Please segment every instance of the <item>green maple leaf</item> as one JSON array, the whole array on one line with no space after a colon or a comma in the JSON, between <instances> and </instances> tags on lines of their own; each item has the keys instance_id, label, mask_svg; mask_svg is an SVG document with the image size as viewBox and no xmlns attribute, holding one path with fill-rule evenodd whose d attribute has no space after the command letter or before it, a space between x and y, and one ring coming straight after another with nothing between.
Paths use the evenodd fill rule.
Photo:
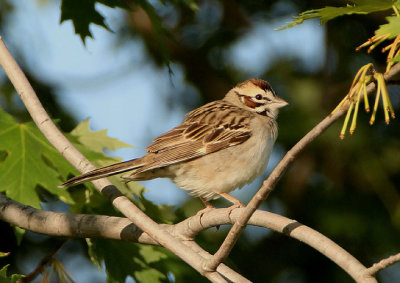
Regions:
<instances>
[{"instance_id":1,"label":"green maple leaf","mask_svg":"<svg viewBox=\"0 0 400 283\"><path fill-rule=\"evenodd\" d=\"M111 150L115 150L119 148L129 147L133 147L133 146L114 138L107 136L107 130L91 131L89 125L89 119L86 119L77 125L75 129L72 130L70 139L78 150L84 154L96 167L103 167L118 162L122 162L122 159L115 157L109 157L104 154L104 149ZM138 182L132 182L126 183L120 179L119 175L108 177L115 186L126 195L130 196L131 194L140 195L144 188Z\"/></svg>"},{"instance_id":2,"label":"green maple leaf","mask_svg":"<svg viewBox=\"0 0 400 283\"><path fill-rule=\"evenodd\" d=\"M100 239L88 239L87 242L89 246L89 255L94 263L101 268L103 261L107 274L107 282L125 282L127 277L130 276L138 282L157 282L166 281L167 278L165 274L154 268L153 265L168 257L164 253L160 251L155 247L120 241Z\"/></svg>"},{"instance_id":3,"label":"green maple leaf","mask_svg":"<svg viewBox=\"0 0 400 283\"><path fill-rule=\"evenodd\" d=\"M91 131L89 127L89 119L87 119L82 122L74 129L71 132L72 135L77 137L78 141L85 146L96 152L103 152L104 149L113 150L120 148L129 147L134 147L130 145L115 138L112 138L107 135L107 130L105 129L98 131Z\"/></svg>"},{"instance_id":4,"label":"green maple leaf","mask_svg":"<svg viewBox=\"0 0 400 283\"><path fill-rule=\"evenodd\" d=\"M380 26L378 30L375 32L377 36L389 34L390 35L388 39L390 39L394 38L398 35L400 34L400 17L394 16L390 16L392 17L388 17L385 19L389 22L386 24L384 24Z\"/></svg>"},{"instance_id":5,"label":"green maple leaf","mask_svg":"<svg viewBox=\"0 0 400 283\"><path fill-rule=\"evenodd\" d=\"M68 174L76 171L47 140L38 129L34 123L30 122L21 124L17 122L8 114L0 108L0 149L5 155L1 158L0 165L0 191L5 191L7 196L19 202L39 208L40 200L40 196L36 190L39 186L51 193L58 196L62 200L68 202L72 202L72 200L67 192L56 187L60 184L60 178L66 178Z\"/></svg>"},{"instance_id":6,"label":"green maple leaf","mask_svg":"<svg viewBox=\"0 0 400 283\"><path fill-rule=\"evenodd\" d=\"M353 0L348 2L352 3L348 4L344 7L333 7L329 6L319 9L315 9L306 11L299 14L299 16L294 17L294 21L283 27L277 30L281 30L292 27L296 25L300 24L307 20L315 18L319 18L321 24L325 24L328 21L340 16L346 15L357 14L366 14L380 11L390 9L394 5L398 5L399 1L387 0Z\"/></svg>"}]
</instances>

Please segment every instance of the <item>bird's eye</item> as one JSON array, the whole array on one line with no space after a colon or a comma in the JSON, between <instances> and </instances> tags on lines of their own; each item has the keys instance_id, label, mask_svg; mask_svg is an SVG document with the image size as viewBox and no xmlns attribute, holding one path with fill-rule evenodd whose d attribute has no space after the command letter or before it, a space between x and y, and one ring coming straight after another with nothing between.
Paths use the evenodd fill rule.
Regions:
<instances>
[{"instance_id":1,"label":"bird's eye","mask_svg":"<svg viewBox=\"0 0 400 283\"><path fill-rule=\"evenodd\" d=\"M254 97L258 100L261 100L262 99L262 95L260 94L258 94Z\"/></svg>"}]
</instances>

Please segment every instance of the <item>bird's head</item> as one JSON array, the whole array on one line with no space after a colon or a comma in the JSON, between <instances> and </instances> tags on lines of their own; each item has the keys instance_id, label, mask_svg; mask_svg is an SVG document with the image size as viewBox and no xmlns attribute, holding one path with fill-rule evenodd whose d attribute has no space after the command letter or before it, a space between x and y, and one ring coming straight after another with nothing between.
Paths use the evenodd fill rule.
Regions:
<instances>
[{"instance_id":1,"label":"bird's head","mask_svg":"<svg viewBox=\"0 0 400 283\"><path fill-rule=\"evenodd\" d=\"M240 107L256 113L261 115L276 119L279 112L279 108L285 107L288 103L284 100L276 95L274 91L269 83L260 79L254 78L245 81L237 85L227 93L224 99Z\"/></svg>"}]
</instances>

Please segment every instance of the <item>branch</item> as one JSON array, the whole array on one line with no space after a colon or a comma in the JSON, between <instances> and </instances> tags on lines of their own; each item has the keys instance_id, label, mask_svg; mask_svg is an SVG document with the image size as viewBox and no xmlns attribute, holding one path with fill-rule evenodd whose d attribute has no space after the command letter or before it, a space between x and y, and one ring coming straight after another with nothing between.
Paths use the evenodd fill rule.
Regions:
<instances>
[{"instance_id":1,"label":"branch","mask_svg":"<svg viewBox=\"0 0 400 283\"><path fill-rule=\"evenodd\" d=\"M19 283L25 283L32 282L38 275L44 271L46 265L52 260L55 255L65 244L68 240L63 240L62 242L58 244L56 248L54 249L47 255L43 258L35 269L30 273L26 276L20 279Z\"/></svg>"},{"instance_id":2,"label":"branch","mask_svg":"<svg viewBox=\"0 0 400 283\"><path fill-rule=\"evenodd\" d=\"M151 237L125 218L96 215L78 215L46 211L39 210L19 203L0 195L0 219L23 228L39 233L60 236L86 238L102 238L123 240L145 244L158 245ZM324 235L294 220L273 213L257 210L250 219L248 224L272 229L302 242L317 250L337 264L353 278L357 281L376 282L372 276L366 277L366 268L355 258L346 251ZM178 238L195 252L206 258L213 257L200 248L193 239L198 234L202 231L212 227L236 222L245 208L235 209L223 208L205 212L202 217L196 215L186 219L178 224L172 225L163 224L163 227ZM234 282L249 282L243 277L221 263L216 270Z\"/></svg>"},{"instance_id":3,"label":"branch","mask_svg":"<svg viewBox=\"0 0 400 283\"><path fill-rule=\"evenodd\" d=\"M68 140L55 125L52 121L40 102L35 92L24 74L0 37L0 64L3 68L30 114L33 120L40 130L53 146L76 168L81 172L86 172L96 168L68 141ZM203 258L194 252L178 240L172 236L137 207L114 186L106 179L101 179L92 182L99 191L112 202L113 205L130 220L147 233L156 241L182 259L194 268L201 274L214 282L227 282L224 278L215 271L205 272L202 267Z\"/></svg>"},{"instance_id":4,"label":"branch","mask_svg":"<svg viewBox=\"0 0 400 283\"><path fill-rule=\"evenodd\" d=\"M152 245L161 245L134 224L127 218L98 215L72 214L40 210L17 202L0 194L0 220L7 222L18 227L38 233L55 236L82 238L97 238L121 240ZM192 240L187 240L184 235L178 235L175 231L174 225L161 224L162 227L178 238L193 252L208 259L211 255L205 251ZM222 263L217 269L218 272L233 282L251 282L242 276Z\"/></svg>"},{"instance_id":5,"label":"branch","mask_svg":"<svg viewBox=\"0 0 400 283\"><path fill-rule=\"evenodd\" d=\"M366 269L360 262L345 250L327 237L309 227L289 218L265 211L257 210L250 218L248 224L268 228L298 240L317 250L334 262L358 282L376 282L375 278L363 275ZM229 208L212 210L203 214L200 222L200 217L191 217L175 225L175 230L177 234L189 239L193 237L203 230L212 227L229 223L234 224L241 216L245 208L235 209L231 212ZM220 264L217 268L218 271Z\"/></svg>"},{"instance_id":6,"label":"branch","mask_svg":"<svg viewBox=\"0 0 400 283\"><path fill-rule=\"evenodd\" d=\"M290 149L268 177L263 183L261 187L253 197L246 207L239 219L235 223L222 244L211 260L205 261L203 264L205 270L212 271L227 257L232 249L241 233L245 228L253 213L258 209L262 202L266 199L288 167L293 161L304 149L308 145L317 137L322 133L347 111L348 105L344 106L346 107L341 108L334 114L328 116L318 124L310 131L294 146ZM385 80L389 80L399 73L400 73L400 63L398 63L384 76ZM367 88L368 95L375 90L375 83L370 83Z\"/></svg>"},{"instance_id":7,"label":"branch","mask_svg":"<svg viewBox=\"0 0 400 283\"><path fill-rule=\"evenodd\" d=\"M377 263L373 264L371 267L364 271L364 276L373 276L380 271L398 262L400 262L400 253L398 253L387 258L383 259Z\"/></svg>"}]
</instances>

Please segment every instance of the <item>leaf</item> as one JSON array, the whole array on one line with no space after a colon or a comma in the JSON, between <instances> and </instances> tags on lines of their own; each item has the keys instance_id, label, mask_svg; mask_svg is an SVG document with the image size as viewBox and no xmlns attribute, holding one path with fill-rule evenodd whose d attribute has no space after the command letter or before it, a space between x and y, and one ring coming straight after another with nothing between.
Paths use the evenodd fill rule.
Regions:
<instances>
[{"instance_id":1,"label":"leaf","mask_svg":"<svg viewBox=\"0 0 400 283\"><path fill-rule=\"evenodd\" d=\"M400 62L400 55L398 55L396 56L389 61L391 62Z\"/></svg>"},{"instance_id":2,"label":"leaf","mask_svg":"<svg viewBox=\"0 0 400 283\"><path fill-rule=\"evenodd\" d=\"M389 0L355 0L351 1L354 4L348 4L344 7L333 7L329 6L319 9L315 9L306 11L299 14L299 16L294 17L294 21L283 27L277 30L281 30L292 27L296 25L301 24L303 21L315 18L319 18L321 25L337 17L345 15L358 14L368 14L374 12L390 9L395 1Z\"/></svg>"},{"instance_id":3,"label":"leaf","mask_svg":"<svg viewBox=\"0 0 400 283\"><path fill-rule=\"evenodd\" d=\"M26 230L17 226L14 226L13 229L14 234L16 241L16 242L18 246L21 245L22 240L25 234L25 232Z\"/></svg>"},{"instance_id":4,"label":"leaf","mask_svg":"<svg viewBox=\"0 0 400 283\"><path fill-rule=\"evenodd\" d=\"M84 120L84 121L77 125L77 127L71 131L72 135L77 137L78 141L85 146L96 152L103 152L104 149L113 150L120 148L129 147L134 147L130 145L115 138L110 138L112 137L107 136L107 131L106 129L94 132L90 130L89 125L89 119Z\"/></svg>"},{"instance_id":5,"label":"leaf","mask_svg":"<svg viewBox=\"0 0 400 283\"><path fill-rule=\"evenodd\" d=\"M388 39L394 38L398 35L400 34L400 17L394 16L390 16L392 17L386 17L386 20L389 22L386 24L380 25L379 29L375 32L377 36L383 35L390 34L389 38Z\"/></svg>"},{"instance_id":6,"label":"leaf","mask_svg":"<svg viewBox=\"0 0 400 283\"><path fill-rule=\"evenodd\" d=\"M56 187L60 184L61 177L66 178L68 174L76 171L47 140L32 122L20 124L0 108L0 150L4 151L8 154L0 164L0 191L5 191L7 196L19 202L39 208L40 200L39 195L36 191L37 186L41 186L49 192L57 196L62 200L68 202L72 202L72 200L67 192Z\"/></svg>"},{"instance_id":7,"label":"leaf","mask_svg":"<svg viewBox=\"0 0 400 283\"><path fill-rule=\"evenodd\" d=\"M81 152L98 167L103 167L118 162L123 161L119 158L106 156L103 152L103 149L114 150L125 147L133 147L133 146L114 138L107 136L107 130L102 130L94 132L89 129L89 119L86 119L77 126L71 133L76 140L74 144L80 152ZM115 186L126 195L136 194L138 197L145 188L137 182L131 182L127 183L119 177L119 175L108 177Z\"/></svg>"},{"instance_id":8,"label":"leaf","mask_svg":"<svg viewBox=\"0 0 400 283\"><path fill-rule=\"evenodd\" d=\"M101 267L103 262L107 273L107 282L125 282L127 277L130 276L138 282L159 282L167 279L166 275L162 273L150 265L152 265L168 257L165 254L159 251L156 247L148 246L144 246L137 244L114 240L94 239L87 239L89 247L89 254L92 260L97 266Z\"/></svg>"},{"instance_id":9,"label":"leaf","mask_svg":"<svg viewBox=\"0 0 400 283\"><path fill-rule=\"evenodd\" d=\"M104 17L95 9L96 2L103 4L112 8L118 7L122 8L129 9L127 3L123 0L83 0L85 1L77 0L62 0L61 5L61 13L60 24L67 20L71 20L75 29L75 33L79 35L84 45L86 37L93 38L92 34L89 28L90 24L95 24L100 26L110 31L109 27L105 24Z\"/></svg>"},{"instance_id":10,"label":"leaf","mask_svg":"<svg viewBox=\"0 0 400 283\"><path fill-rule=\"evenodd\" d=\"M163 205L157 205L146 199L143 195L144 190L143 192L142 190L140 197L140 208L150 217L156 221L161 222L172 224L175 219L176 221L176 217L175 213L174 208L173 206Z\"/></svg>"},{"instance_id":11,"label":"leaf","mask_svg":"<svg viewBox=\"0 0 400 283\"><path fill-rule=\"evenodd\" d=\"M19 281L17 280L19 280L24 277L24 275L16 274L12 274L9 278L7 275L7 269L9 265L7 265L0 269L0 282L3 283L14 283Z\"/></svg>"}]
</instances>

